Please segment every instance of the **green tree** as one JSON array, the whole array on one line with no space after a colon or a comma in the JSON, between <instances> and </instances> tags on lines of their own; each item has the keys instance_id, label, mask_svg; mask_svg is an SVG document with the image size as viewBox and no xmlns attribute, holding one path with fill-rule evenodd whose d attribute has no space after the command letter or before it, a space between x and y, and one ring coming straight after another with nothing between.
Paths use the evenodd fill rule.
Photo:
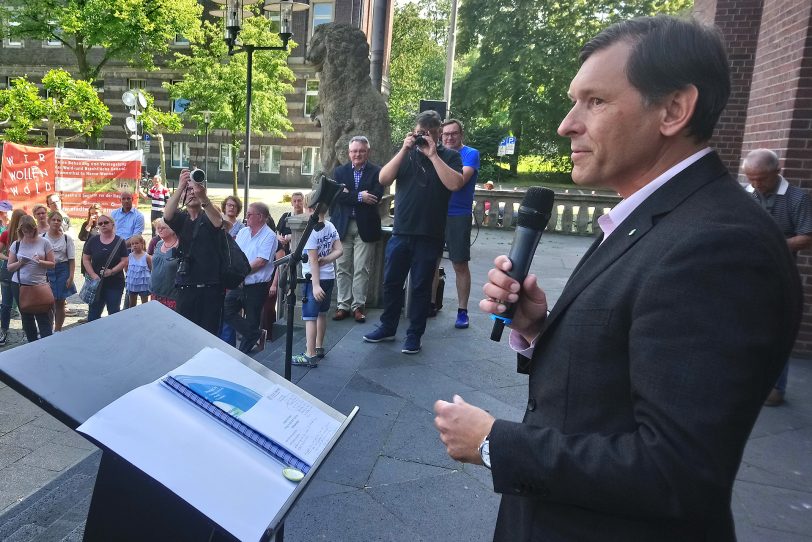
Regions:
<instances>
[{"instance_id":1,"label":"green tree","mask_svg":"<svg viewBox=\"0 0 812 542\"><path fill-rule=\"evenodd\" d=\"M414 126L414 118L419 109L419 100L424 99L442 99L445 68L445 49L449 9L447 0L432 5L431 10L423 10L416 4L411 3L395 7L390 63L390 77L391 89L388 102L390 122L392 127L393 146L400 147L402 139ZM445 11L441 8L445 4Z\"/></svg>"},{"instance_id":2,"label":"green tree","mask_svg":"<svg viewBox=\"0 0 812 542\"><path fill-rule=\"evenodd\" d=\"M48 146L56 146L56 130L66 130L74 133L66 141L97 134L110 123L111 115L90 84L85 81L73 79L69 73L60 69L50 70L42 79L43 92L24 77L13 80L9 89L0 90L0 117L9 119L9 125L3 136L4 140L22 143L44 143ZM31 134L38 130L44 132L45 136Z\"/></svg>"},{"instance_id":3,"label":"green tree","mask_svg":"<svg viewBox=\"0 0 812 542\"><path fill-rule=\"evenodd\" d=\"M227 47L223 41L221 28L206 21L203 25L201 41L192 44L190 55L177 53L174 66L185 73L183 81L173 84L164 84L174 99L183 98L190 100L190 105L183 115L184 119L203 127L203 111L212 111L210 128L227 130L232 151L233 190L237 195L238 181L238 164L236 158L239 154L241 138L245 131L247 68L247 57L245 53L228 56ZM290 131L294 128L287 118L287 104L285 95L294 91L290 83L296 79L286 62L289 52L296 45L292 41L288 51L256 51L253 56L252 119L252 133L284 137L284 131ZM258 16L244 19L240 38L242 42L260 46L277 46L281 44L278 34L270 29L266 18Z\"/></svg>"},{"instance_id":4,"label":"green tree","mask_svg":"<svg viewBox=\"0 0 812 542\"><path fill-rule=\"evenodd\" d=\"M160 110L154 106L154 97L147 92L141 91L145 96L147 101L147 105L139 119L143 124L143 131L153 137L157 141L159 148L159 164L165 178L167 170L164 142L164 134L180 133L183 128L183 123L180 116L176 113L172 112L165 112Z\"/></svg>"},{"instance_id":5,"label":"green tree","mask_svg":"<svg viewBox=\"0 0 812 542\"><path fill-rule=\"evenodd\" d=\"M678 12L692 6L691 0L633 0L622 2L614 0L574 0L567 2L551 2L547 0L528 0L495 4L487 0L463 0L459 10L458 55L471 55L469 70L455 85L455 101L463 116L497 120L517 138L516 153L510 158L511 170L515 175L519 154L539 154L559 163L568 163L569 141L556 136L556 129L570 107L567 89L578 68L578 53L583 44L602 29L615 21L641 15Z\"/></svg>"},{"instance_id":6,"label":"green tree","mask_svg":"<svg viewBox=\"0 0 812 542\"><path fill-rule=\"evenodd\" d=\"M3 0L0 4L0 18L4 23L0 32L10 37L58 40L75 55L80 79L91 81L97 79L103 67L112 60L128 62L146 69L154 68L154 56L166 53L172 40L178 35L194 38L199 29L202 7L197 0Z\"/></svg>"}]
</instances>

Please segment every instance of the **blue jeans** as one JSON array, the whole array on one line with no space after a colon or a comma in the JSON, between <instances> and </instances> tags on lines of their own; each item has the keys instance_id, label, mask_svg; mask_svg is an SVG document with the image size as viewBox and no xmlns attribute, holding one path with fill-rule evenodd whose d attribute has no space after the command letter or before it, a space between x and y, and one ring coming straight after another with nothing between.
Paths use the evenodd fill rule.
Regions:
<instances>
[{"instance_id":1,"label":"blue jeans","mask_svg":"<svg viewBox=\"0 0 812 542\"><path fill-rule=\"evenodd\" d=\"M106 306L108 315L116 313L120 311L122 295L124 290L124 284L111 286L103 282L101 289L98 293L93 304L89 305L88 312L88 322L99 319L103 310Z\"/></svg>"},{"instance_id":2,"label":"blue jeans","mask_svg":"<svg viewBox=\"0 0 812 542\"><path fill-rule=\"evenodd\" d=\"M0 282L0 329L6 331L9 329L13 302L13 296L10 282Z\"/></svg>"},{"instance_id":3,"label":"blue jeans","mask_svg":"<svg viewBox=\"0 0 812 542\"><path fill-rule=\"evenodd\" d=\"M790 364L788 359L774 387L783 393L786 392L789 366Z\"/></svg>"},{"instance_id":4,"label":"blue jeans","mask_svg":"<svg viewBox=\"0 0 812 542\"><path fill-rule=\"evenodd\" d=\"M412 292L409 310L410 325L407 331L407 335L423 336L430 307L431 291L435 269L442 252L443 240L423 236L393 235L387 244L386 250L383 285L384 311L381 317L381 324L386 331L394 334L397 329L404 302L404 287L407 276L410 276Z\"/></svg>"}]
</instances>

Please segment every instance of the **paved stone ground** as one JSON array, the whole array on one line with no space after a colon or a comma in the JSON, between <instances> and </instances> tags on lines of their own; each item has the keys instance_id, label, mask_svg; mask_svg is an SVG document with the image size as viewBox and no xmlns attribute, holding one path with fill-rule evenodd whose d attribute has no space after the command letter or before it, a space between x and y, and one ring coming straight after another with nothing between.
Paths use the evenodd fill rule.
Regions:
<instances>
[{"instance_id":1,"label":"paved stone ground","mask_svg":"<svg viewBox=\"0 0 812 542\"><path fill-rule=\"evenodd\" d=\"M436 540L490 540L498 502L487 469L460 464L448 458L433 428L432 402L457 394L503 418L520 420L526 401L526 378L515 373L515 363L505 344L489 341L491 320L472 310L470 329L454 330L455 302L454 275L446 261L449 277L445 292L445 308L429 325L420 354L409 356L400 353L401 343L364 344L360 337L373 327L378 312L373 311L367 324L358 325L351 321L329 322L327 337L328 354L318 369L293 368L293 379L303 388L346 414L355 404L361 407L360 413L287 520L287 541ZM98 458L92 447L7 388L0 388L0 540L80 540ZM740 541L768 541L812 541L812 398L806 392L812 379L812 362L792 360L789 403L779 408L764 409L750 438L734 491L734 512ZM588 239L545 234L533 267L553 299L557 298L571 270L590 243ZM473 282L481 284L493 256L509 250L512 234L482 230L474 246ZM281 373L283 340L278 340L255 358ZM296 328L295 351L303 349L301 328ZM479 299L477 286L471 298Z\"/></svg>"}]
</instances>

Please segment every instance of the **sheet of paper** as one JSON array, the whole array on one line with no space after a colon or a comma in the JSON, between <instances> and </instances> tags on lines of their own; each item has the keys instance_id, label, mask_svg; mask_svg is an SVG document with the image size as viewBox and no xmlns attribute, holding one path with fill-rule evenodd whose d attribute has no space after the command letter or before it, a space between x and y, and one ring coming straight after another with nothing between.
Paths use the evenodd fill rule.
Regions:
<instances>
[{"instance_id":1,"label":"sheet of paper","mask_svg":"<svg viewBox=\"0 0 812 542\"><path fill-rule=\"evenodd\" d=\"M295 484L285 479L282 474L283 465L158 381L133 390L104 408L81 425L78 430L93 437L157 480L241 540L259 540L267 526L295 489ZM269 393L274 396L267 401L270 409L284 398L300 410L287 419L293 420L287 439L298 435L296 428L303 428L308 420L323 432L318 437L302 439L307 443L307 450L323 450L319 443L335 434L318 415L307 414L309 406L338 426L338 422L289 391L271 382L219 350L206 349L170 374L201 374L236 382L263 395Z\"/></svg>"}]
</instances>

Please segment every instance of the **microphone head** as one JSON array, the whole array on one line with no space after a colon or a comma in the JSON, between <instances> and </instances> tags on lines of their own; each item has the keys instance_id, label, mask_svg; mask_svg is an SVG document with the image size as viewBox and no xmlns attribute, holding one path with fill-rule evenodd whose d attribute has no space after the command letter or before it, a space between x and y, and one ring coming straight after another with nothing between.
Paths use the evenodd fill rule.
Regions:
<instances>
[{"instance_id":1,"label":"microphone head","mask_svg":"<svg viewBox=\"0 0 812 542\"><path fill-rule=\"evenodd\" d=\"M517 221L517 225L523 227L535 230L544 230L551 216L555 195L553 191L547 188L541 187L530 187L527 191L518 210Z\"/></svg>"}]
</instances>

